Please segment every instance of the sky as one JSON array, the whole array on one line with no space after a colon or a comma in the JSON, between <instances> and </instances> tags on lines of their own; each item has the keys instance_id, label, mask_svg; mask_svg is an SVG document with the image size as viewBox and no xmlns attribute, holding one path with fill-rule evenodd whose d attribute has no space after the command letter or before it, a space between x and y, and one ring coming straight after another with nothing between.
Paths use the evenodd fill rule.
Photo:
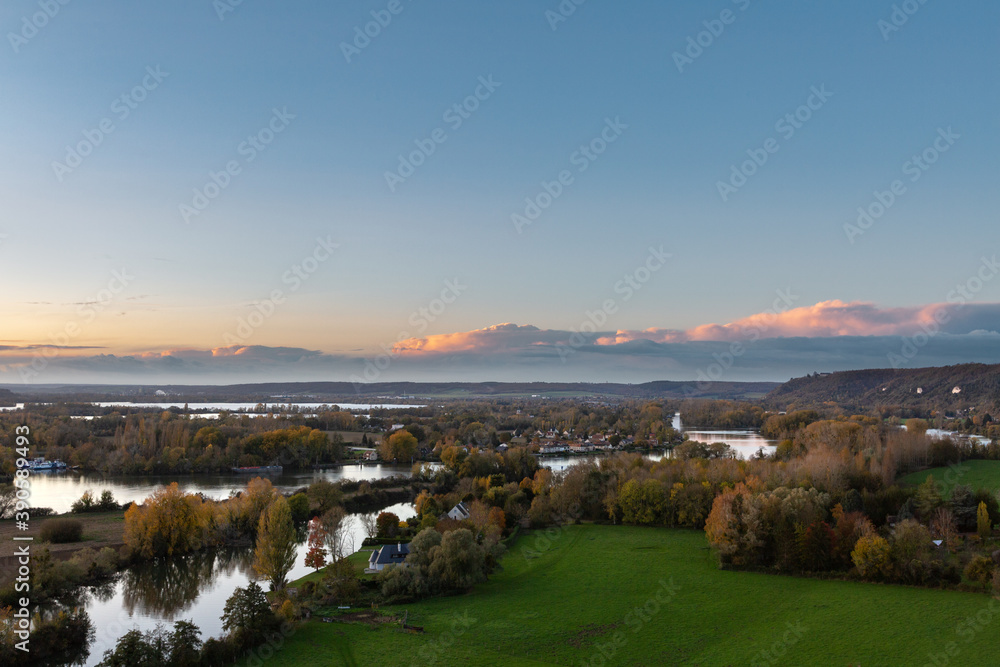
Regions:
<instances>
[{"instance_id":1,"label":"sky","mask_svg":"<svg viewBox=\"0 0 1000 667\"><path fill-rule=\"evenodd\" d=\"M716 0L696 3L550 1L510 3L385 0L345 3L187 0L138 4L121 1L9 0L0 6L0 123L0 383L211 383L283 380L517 380L521 381L782 380L816 371L1000 361L1000 267L996 265L999 137L997 3L850 1L811 3Z\"/></svg>"}]
</instances>

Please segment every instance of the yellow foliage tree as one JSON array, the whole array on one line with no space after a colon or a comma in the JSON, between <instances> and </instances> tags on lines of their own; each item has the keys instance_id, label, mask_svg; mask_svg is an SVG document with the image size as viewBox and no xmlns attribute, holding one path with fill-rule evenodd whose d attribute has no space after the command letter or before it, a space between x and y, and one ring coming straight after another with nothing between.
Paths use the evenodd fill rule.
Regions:
<instances>
[{"instance_id":1,"label":"yellow foliage tree","mask_svg":"<svg viewBox=\"0 0 1000 667\"><path fill-rule=\"evenodd\" d=\"M176 482L167 486L159 488L141 505L133 504L125 514L124 541L129 548L147 558L166 556L184 553L202 548L209 539L214 514L211 506L204 503L200 496L182 493Z\"/></svg>"},{"instance_id":2,"label":"yellow foliage tree","mask_svg":"<svg viewBox=\"0 0 1000 667\"><path fill-rule=\"evenodd\" d=\"M876 534L870 534L862 537L858 540L851 554L851 559L863 577L869 579L880 579L888 575L891 565L891 547L885 539Z\"/></svg>"},{"instance_id":3,"label":"yellow foliage tree","mask_svg":"<svg viewBox=\"0 0 1000 667\"><path fill-rule=\"evenodd\" d=\"M254 570L269 581L273 590L284 588L287 575L294 565L296 553L296 537L290 509L286 499L279 495L261 516L257 532L257 542L255 551Z\"/></svg>"}]
</instances>

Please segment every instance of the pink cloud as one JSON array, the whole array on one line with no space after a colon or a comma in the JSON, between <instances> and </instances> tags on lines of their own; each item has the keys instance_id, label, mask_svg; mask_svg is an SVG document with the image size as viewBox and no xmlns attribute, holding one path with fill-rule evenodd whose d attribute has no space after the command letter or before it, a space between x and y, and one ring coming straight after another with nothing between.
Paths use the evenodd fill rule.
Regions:
<instances>
[{"instance_id":1,"label":"pink cloud","mask_svg":"<svg viewBox=\"0 0 1000 667\"><path fill-rule=\"evenodd\" d=\"M882 308L870 302L830 300L781 312L767 312L757 313L726 324L708 323L685 330L658 328L601 332L586 337L595 345L610 346L642 340L658 343L680 343L692 341L736 341L765 338L799 337L820 338L848 336L911 336L917 332L935 326L935 321L948 322L941 330L959 334L1000 329L1000 304L970 304L962 305L939 303L916 307ZM412 355L465 352L492 352L535 345L552 345L569 341L573 331L542 330L536 327L506 323L472 331L442 334L404 340L394 347L395 353Z\"/></svg>"}]
</instances>

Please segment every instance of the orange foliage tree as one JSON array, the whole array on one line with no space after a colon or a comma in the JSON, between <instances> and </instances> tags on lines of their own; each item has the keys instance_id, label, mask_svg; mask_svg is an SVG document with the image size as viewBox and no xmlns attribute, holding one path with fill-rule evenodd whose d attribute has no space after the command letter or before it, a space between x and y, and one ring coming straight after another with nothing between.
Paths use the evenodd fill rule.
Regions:
<instances>
[{"instance_id":1,"label":"orange foliage tree","mask_svg":"<svg viewBox=\"0 0 1000 667\"><path fill-rule=\"evenodd\" d=\"M167 486L159 488L141 505L133 504L125 514L124 541L131 550L147 558L166 556L184 553L202 548L209 539L214 519L212 506L205 504L200 496L182 493L176 482Z\"/></svg>"}]
</instances>

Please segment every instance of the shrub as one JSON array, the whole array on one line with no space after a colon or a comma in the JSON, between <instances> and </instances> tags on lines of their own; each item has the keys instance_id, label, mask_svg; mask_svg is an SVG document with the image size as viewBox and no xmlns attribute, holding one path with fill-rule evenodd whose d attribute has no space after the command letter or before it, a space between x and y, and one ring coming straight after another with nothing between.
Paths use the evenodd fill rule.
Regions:
<instances>
[{"instance_id":1,"label":"shrub","mask_svg":"<svg viewBox=\"0 0 1000 667\"><path fill-rule=\"evenodd\" d=\"M82 513L89 512L94 510L95 503L92 491L88 490L87 489L79 499L72 504L71 511L74 513Z\"/></svg>"},{"instance_id":2,"label":"shrub","mask_svg":"<svg viewBox=\"0 0 1000 667\"><path fill-rule=\"evenodd\" d=\"M971 581L980 585L985 589L992 583L994 572L994 565L990 558L983 556L975 556L966 567L964 571L965 576Z\"/></svg>"},{"instance_id":3,"label":"shrub","mask_svg":"<svg viewBox=\"0 0 1000 667\"><path fill-rule=\"evenodd\" d=\"M80 520L56 518L46 520L42 525L40 532L40 540L55 543L63 543L78 542L82 539L83 529L83 524Z\"/></svg>"},{"instance_id":4,"label":"shrub","mask_svg":"<svg viewBox=\"0 0 1000 667\"><path fill-rule=\"evenodd\" d=\"M880 536L873 534L861 537L857 542L851 554L851 558L861 576L867 579L876 580L882 579L890 572L891 564L891 548L888 542Z\"/></svg>"}]
</instances>

